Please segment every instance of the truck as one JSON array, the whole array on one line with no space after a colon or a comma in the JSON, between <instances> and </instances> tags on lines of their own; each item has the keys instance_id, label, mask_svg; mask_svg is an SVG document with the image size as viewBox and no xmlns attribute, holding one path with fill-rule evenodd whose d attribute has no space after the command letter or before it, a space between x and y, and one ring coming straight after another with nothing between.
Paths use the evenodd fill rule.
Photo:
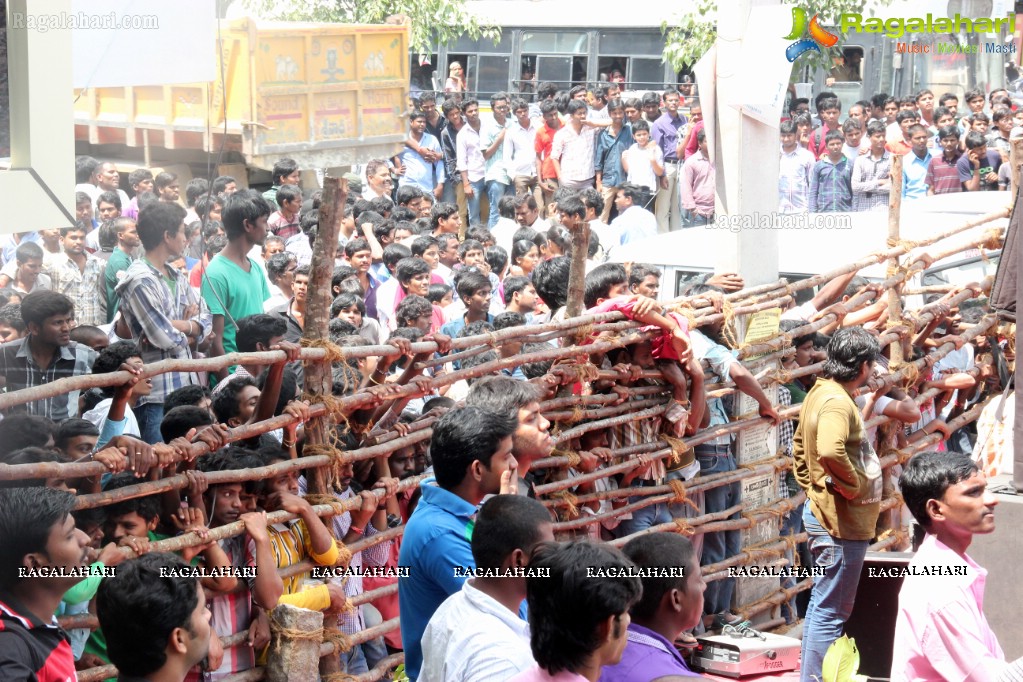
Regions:
<instances>
[{"instance_id":1,"label":"truck","mask_svg":"<svg viewBox=\"0 0 1023 682\"><path fill-rule=\"evenodd\" d=\"M123 171L133 166L204 168L217 157L224 168L271 169L278 158L291 157L304 169L323 169L358 164L374 158L387 158L399 152L407 130L409 29L407 25L365 25L292 22L262 22L247 18L231 21L219 34L216 75L212 82L130 87L92 88L74 93L76 152L114 160Z\"/></svg>"}]
</instances>

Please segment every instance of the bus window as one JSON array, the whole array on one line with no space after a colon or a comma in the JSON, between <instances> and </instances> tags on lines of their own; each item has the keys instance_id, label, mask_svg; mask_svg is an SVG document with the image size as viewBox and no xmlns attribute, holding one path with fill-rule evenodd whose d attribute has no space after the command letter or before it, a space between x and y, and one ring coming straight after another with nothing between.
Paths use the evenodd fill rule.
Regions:
<instances>
[{"instance_id":1,"label":"bus window","mask_svg":"<svg viewBox=\"0 0 1023 682\"><path fill-rule=\"evenodd\" d=\"M443 87L443 82L438 83L436 78L439 74L436 67L437 59L437 54L413 54L411 58L410 79L410 96L414 98L424 91L435 91Z\"/></svg>"},{"instance_id":2,"label":"bus window","mask_svg":"<svg viewBox=\"0 0 1023 682\"><path fill-rule=\"evenodd\" d=\"M474 81L475 85L473 89L480 100L489 99L494 93L506 91L508 86L510 65L511 61L509 56L480 55L477 59L476 72Z\"/></svg>"},{"instance_id":3,"label":"bus window","mask_svg":"<svg viewBox=\"0 0 1023 682\"><path fill-rule=\"evenodd\" d=\"M478 71L476 62L477 58L475 54L453 53L449 52L447 55L447 68L437 74L440 84L439 91L443 92L447 92L447 81L449 77L451 65L456 62L462 66L462 74L465 84L465 91L469 93L476 93L476 83Z\"/></svg>"},{"instance_id":4,"label":"bus window","mask_svg":"<svg viewBox=\"0 0 1023 682\"><path fill-rule=\"evenodd\" d=\"M573 58L569 57L539 55L534 57L537 64L536 77L538 82L553 82L561 89L567 89L571 87L573 72Z\"/></svg>"},{"instance_id":5,"label":"bus window","mask_svg":"<svg viewBox=\"0 0 1023 682\"><path fill-rule=\"evenodd\" d=\"M628 84L631 89L660 90L664 87L664 68L660 59L632 58L630 72L627 77Z\"/></svg>"},{"instance_id":6,"label":"bus window","mask_svg":"<svg viewBox=\"0 0 1023 682\"><path fill-rule=\"evenodd\" d=\"M519 73L512 82L512 93L516 93L522 97L528 102L533 102L538 82L536 75L536 58L524 57L521 60Z\"/></svg>"},{"instance_id":7,"label":"bus window","mask_svg":"<svg viewBox=\"0 0 1023 682\"><path fill-rule=\"evenodd\" d=\"M842 49L842 55L835 58L835 65L830 72L829 77L834 79L835 82L862 82L862 63L864 52L863 47L853 46L847 46Z\"/></svg>"},{"instance_id":8,"label":"bus window","mask_svg":"<svg viewBox=\"0 0 1023 682\"><path fill-rule=\"evenodd\" d=\"M624 84L627 71L628 57L599 57L598 62L598 80L604 80L605 75L607 81L620 84Z\"/></svg>"}]
</instances>

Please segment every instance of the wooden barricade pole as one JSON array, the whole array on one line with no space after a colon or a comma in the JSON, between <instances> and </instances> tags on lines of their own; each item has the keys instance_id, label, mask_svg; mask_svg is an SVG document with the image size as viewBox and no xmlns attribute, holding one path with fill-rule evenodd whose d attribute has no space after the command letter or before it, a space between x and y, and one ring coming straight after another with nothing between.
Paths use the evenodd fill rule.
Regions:
<instances>
[{"instance_id":1,"label":"wooden barricade pole","mask_svg":"<svg viewBox=\"0 0 1023 682\"><path fill-rule=\"evenodd\" d=\"M317 234L312 256L303 339L304 343L328 338L329 313L331 302L331 284L341 220L348 191L347 181L342 179L325 177ZM306 392L311 395L329 395L332 391L332 371L329 361L306 361L304 365L304 380ZM311 445L324 445L329 444L330 414L310 419L305 426L305 443ZM312 469L309 481L309 493L326 494L323 468Z\"/></svg>"},{"instance_id":2,"label":"wooden barricade pole","mask_svg":"<svg viewBox=\"0 0 1023 682\"><path fill-rule=\"evenodd\" d=\"M581 315L584 309L584 291L586 271L586 263L590 232L589 223L584 220L571 230L572 242L572 251L566 311L566 317L569 318Z\"/></svg>"},{"instance_id":3,"label":"wooden barricade pole","mask_svg":"<svg viewBox=\"0 0 1023 682\"><path fill-rule=\"evenodd\" d=\"M888 248L892 249L899 245L900 237L900 217L901 205L903 157L899 155L893 155L890 176L890 190L888 224ZM901 286L889 288L888 294L889 324L894 325L902 322ZM890 347L890 362L896 366L901 365L904 359L901 339L892 343ZM890 278L895 275L899 267L899 260L896 255L888 259L886 277Z\"/></svg>"}]
</instances>

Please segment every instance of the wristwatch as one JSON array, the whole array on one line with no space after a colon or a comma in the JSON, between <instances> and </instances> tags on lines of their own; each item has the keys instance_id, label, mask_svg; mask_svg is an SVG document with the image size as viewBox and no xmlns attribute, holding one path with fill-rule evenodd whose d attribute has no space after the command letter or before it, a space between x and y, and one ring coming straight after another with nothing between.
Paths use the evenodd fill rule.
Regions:
<instances>
[{"instance_id":1,"label":"wristwatch","mask_svg":"<svg viewBox=\"0 0 1023 682\"><path fill-rule=\"evenodd\" d=\"M396 514L388 514L386 518L387 518L387 524L388 528L394 528L398 526L403 522L400 516Z\"/></svg>"}]
</instances>

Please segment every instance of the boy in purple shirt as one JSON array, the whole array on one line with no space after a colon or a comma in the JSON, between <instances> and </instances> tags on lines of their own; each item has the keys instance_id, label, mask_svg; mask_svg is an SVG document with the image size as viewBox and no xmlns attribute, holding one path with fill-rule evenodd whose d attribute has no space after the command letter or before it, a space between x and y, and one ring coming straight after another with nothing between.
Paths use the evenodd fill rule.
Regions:
<instances>
[{"instance_id":1,"label":"boy in purple shirt","mask_svg":"<svg viewBox=\"0 0 1023 682\"><path fill-rule=\"evenodd\" d=\"M656 533L633 538L623 548L623 554L641 569L679 569L680 577L641 577L643 589L641 599L629 609L632 620L627 629L627 642L620 661L603 669L599 682L642 682L701 676L691 672L673 643L682 634L696 626L702 617L704 603L703 594L706 586L691 541L677 534Z\"/></svg>"}]
</instances>

